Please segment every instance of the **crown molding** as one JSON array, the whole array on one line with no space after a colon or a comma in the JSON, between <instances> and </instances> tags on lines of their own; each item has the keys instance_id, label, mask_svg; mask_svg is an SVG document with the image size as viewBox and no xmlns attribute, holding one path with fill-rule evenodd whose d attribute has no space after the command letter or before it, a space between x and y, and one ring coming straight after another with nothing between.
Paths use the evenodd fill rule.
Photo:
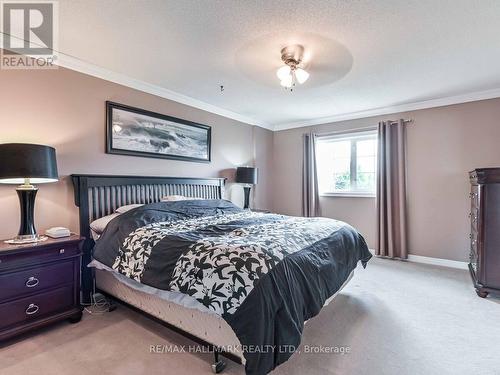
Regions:
<instances>
[{"instance_id":1,"label":"crown molding","mask_svg":"<svg viewBox=\"0 0 500 375\"><path fill-rule=\"evenodd\" d=\"M279 124L274 125L273 130L278 131L290 129L338 122L342 121L358 119L390 114L419 110L477 101L491 99L500 97L500 88L494 89L434 99L398 105L360 111L336 115L310 120Z\"/></svg>"},{"instance_id":2,"label":"crown molding","mask_svg":"<svg viewBox=\"0 0 500 375\"><path fill-rule=\"evenodd\" d=\"M59 66L65 68L127 87L173 101L228 118L247 124L261 127L270 130L274 130L273 126L264 122L219 107L193 98L153 84L124 75L85 61L70 55L57 51L57 58L54 63ZM3 42L3 38L0 37L0 48L4 49ZM4 34L0 32L0 35Z\"/></svg>"},{"instance_id":3,"label":"crown molding","mask_svg":"<svg viewBox=\"0 0 500 375\"><path fill-rule=\"evenodd\" d=\"M147 93L183 104L247 124L261 127L273 131L280 131L284 130L365 118L438 107L465 103L496 98L500 98L500 88L457 95L409 103L335 115L308 120L277 124L270 124L205 102L141 80L135 79L120 73L115 72L61 52L57 52L58 58L56 64L62 67ZM0 38L0 48L3 48L3 38Z\"/></svg>"},{"instance_id":4,"label":"crown molding","mask_svg":"<svg viewBox=\"0 0 500 375\"><path fill-rule=\"evenodd\" d=\"M270 130L274 130L271 125L250 117L245 116L193 98L156 85L121 74L84 61L80 59L59 52L57 64L62 67L118 84L150 94L180 103L215 114L244 123L261 127Z\"/></svg>"}]
</instances>

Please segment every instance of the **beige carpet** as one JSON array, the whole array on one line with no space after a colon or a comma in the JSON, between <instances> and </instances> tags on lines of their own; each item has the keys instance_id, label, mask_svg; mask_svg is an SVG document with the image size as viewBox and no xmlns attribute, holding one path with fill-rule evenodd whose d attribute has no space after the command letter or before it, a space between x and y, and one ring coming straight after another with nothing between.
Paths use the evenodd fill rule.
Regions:
<instances>
[{"instance_id":1,"label":"beige carpet","mask_svg":"<svg viewBox=\"0 0 500 375\"><path fill-rule=\"evenodd\" d=\"M285 374L393 375L410 374L427 375L436 374L471 375L500 374L500 299L493 298L481 299L476 296L466 271L379 259L373 259L366 270L359 268L353 279L339 296L314 319L307 324L302 344L327 347L342 346L350 348L350 354L296 354L287 362L274 371L272 375ZM20 339L11 341L0 348L0 375L58 374L210 374L211 355L183 353L167 354L150 354L150 345L163 344L191 345L192 342L121 306L116 311L99 316L86 314L79 324L71 325L64 322ZM224 374L244 374L243 368L228 360L228 366Z\"/></svg>"}]
</instances>

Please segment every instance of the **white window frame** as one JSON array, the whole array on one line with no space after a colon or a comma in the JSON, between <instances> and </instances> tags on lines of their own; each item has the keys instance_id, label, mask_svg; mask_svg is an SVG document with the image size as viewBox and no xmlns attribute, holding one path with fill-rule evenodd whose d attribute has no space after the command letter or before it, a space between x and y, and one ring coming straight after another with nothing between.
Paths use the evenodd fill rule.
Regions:
<instances>
[{"instance_id":1,"label":"white window frame","mask_svg":"<svg viewBox=\"0 0 500 375\"><path fill-rule=\"evenodd\" d=\"M319 142L338 141L347 140L359 140L376 137L377 135L377 128L369 128L371 129L357 130L335 133L327 135L318 135L316 141ZM331 197L357 197L376 198L376 191L351 190L343 192L342 191L320 192L320 196ZM351 142L351 151L350 170L351 186L356 180L357 174L356 170L357 166L357 159L355 143Z\"/></svg>"}]
</instances>

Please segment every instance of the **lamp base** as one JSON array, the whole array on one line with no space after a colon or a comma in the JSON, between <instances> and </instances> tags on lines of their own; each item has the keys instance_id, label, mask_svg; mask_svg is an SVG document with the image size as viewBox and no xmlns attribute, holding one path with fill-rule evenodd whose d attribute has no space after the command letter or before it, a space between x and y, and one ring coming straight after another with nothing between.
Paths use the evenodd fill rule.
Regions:
<instances>
[{"instance_id":1,"label":"lamp base","mask_svg":"<svg viewBox=\"0 0 500 375\"><path fill-rule=\"evenodd\" d=\"M48 239L48 237L43 235L33 234L35 235L19 235L13 238L13 239L6 240L3 242L10 244L22 244L35 243L44 241Z\"/></svg>"},{"instance_id":2,"label":"lamp base","mask_svg":"<svg viewBox=\"0 0 500 375\"><path fill-rule=\"evenodd\" d=\"M244 209L249 209L250 192L251 188L250 186L244 186Z\"/></svg>"}]
</instances>

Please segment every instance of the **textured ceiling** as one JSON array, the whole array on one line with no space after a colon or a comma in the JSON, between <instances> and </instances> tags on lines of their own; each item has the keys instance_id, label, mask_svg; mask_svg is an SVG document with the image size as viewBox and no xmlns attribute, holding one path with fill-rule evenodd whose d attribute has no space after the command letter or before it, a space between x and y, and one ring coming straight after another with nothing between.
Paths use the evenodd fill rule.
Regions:
<instances>
[{"instance_id":1,"label":"textured ceiling","mask_svg":"<svg viewBox=\"0 0 500 375\"><path fill-rule=\"evenodd\" d=\"M250 118L256 123L281 126L356 112L500 88L500 0L451 0L321 1L147 0L60 0L60 51L82 60L135 79L149 83ZM280 48L291 42L302 43L310 56L309 67L311 79L292 93L283 91L274 73L280 62ZM219 88L221 84L226 87L222 94Z\"/></svg>"}]
</instances>

